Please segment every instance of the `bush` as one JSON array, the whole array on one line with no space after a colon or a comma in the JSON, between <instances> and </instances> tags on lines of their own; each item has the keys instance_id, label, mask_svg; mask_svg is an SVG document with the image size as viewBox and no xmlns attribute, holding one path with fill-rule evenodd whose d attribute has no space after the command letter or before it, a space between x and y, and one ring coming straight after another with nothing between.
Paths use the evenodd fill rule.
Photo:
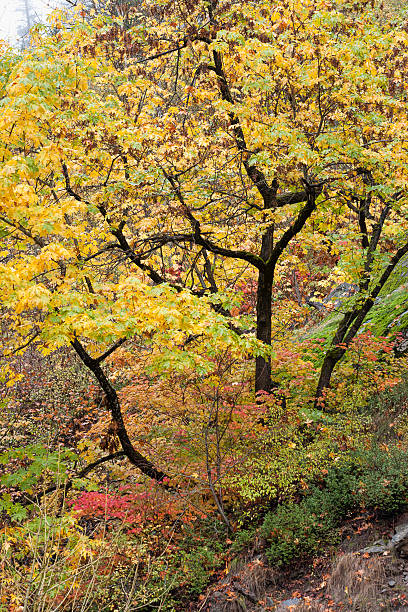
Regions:
<instances>
[{"instance_id":1,"label":"bush","mask_svg":"<svg viewBox=\"0 0 408 612\"><path fill-rule=\"evenodd\" d=\"M343 519L348 513L354 510L356 503L356 491L358 480L358 475L354 461L343 465L333 467L329 470L324 483L324 487L323 492L315 488L311 493L318 503L321 503L329 514L338 521ZM319 495L323 494L323 499L319 499ZM311 498L309 503L314 503Z\"/></svg>"},{"instance_id":2,"label":"bush","mask_svg":"<svg viewBox=\"0 0 408 612\"><path fill-rule=\"evenodd\" d=\"M226 555L228 547L225 541L227 537L227 532L224 524L220 522L218 518L208 517L197 520L193 523L184 525L182 532L176 538L177 544L168 560L172 568L165 570L167 574L178 577L174 592L180 599L180 605L187 605L191 597L195 597L205 589L215 573L225 565Z\"/></svg>"},{"instance_id":3,"label":"bush","mask_svg":"<svg viewBox=\"0 0 408 612\"><path fill-rule=\"evenodd\" d=\"M219 559L217 559L215 552L206 546L200 546L191 552L186 554L185 554L182 565L184 573L184 578L187 583L186 587L191 595L199 595L207 585L215 569L219 563Z\"/></svg>"},{"instance_id":4,"label":"bush","mask_svg":"<svg viewBox=\"0 0 408 612\"><path fill-rule=\"evenodd\" d=\"M230 550L234 554L240 553L251 546L256 537L256 527L251 529L242 529L236 533L235 538Z\"/></svg>"},{"instance_id":5,"label":"bush","mask_svg":"<svg viewBox=\"0 0 408 612\"><path fill-rule=\"evenodd\" d=\"M261 530L262 535L269 541L269 548L266 553L269 561L277 565L285 565L295 557L311 555L317 552L323 545L333 541L335 534L333 530L334 524L331 516L324 510L316 510L309 503L310 501L317 502L317 497L312 497L298 505L283 505L278 508L275 513L271 514L266 517Z\"/></svg>"},{"instance_id":6,"label":"bush","mask_svg":"<svg viewBox=\"0 0 408 612\"><path fill-rule=\"evenodd\" d=\"M404 378L397 384L391 387L387 387L384 391L374 394L369 400L366 406L366 411L371 415L376 416L380 413L387 412L394 412L405 411L408 400L408 379L405 375Z\"/></svg>"},{"instance_id":7,"label":"bush","mask_svg":"<svg viewBox=\"0 0 408 612\"><path fill-rule=\"evenodd\" d=\"M405 450L394 447L389 451L375 449L367 453L365 465L359 481L356 496L361 507L373 509L382 515L389 515L401 511L406 505L408 501L408 456Z\"/></svg>"},{"instance_id":8,"label":"bush","mask_svg":"<svg viewBox=\"0 0 408 612\"><path fill-rule=\"evenodd\" d=\"M408 504L408 455L404 450L394 447L390 449L379 449L361 450L350 456L347 463L330 469L323 484L323 488L313 487L305 498L298 504L282 504L273 512L266 515L260 533L267 541L269 546L267 554L270 561L278 565L286 564L296 557L314 555L324 546L335 541L338 536L337 527L344 518L352 512L362 509L371 509L382 515L388 515L402 510Z\"/></svg>"}]
</instances>

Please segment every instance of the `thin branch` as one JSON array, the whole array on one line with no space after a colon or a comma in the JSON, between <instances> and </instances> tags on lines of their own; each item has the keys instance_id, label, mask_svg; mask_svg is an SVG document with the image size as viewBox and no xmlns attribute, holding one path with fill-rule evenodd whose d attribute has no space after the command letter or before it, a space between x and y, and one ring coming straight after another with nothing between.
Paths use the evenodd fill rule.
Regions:
<instances>
[{"instance_id":1,"label":"thin branch","mask_svg":"<svg viewBox=\"0 0 408 612\"><path fill-rule=\"evenodd\" d=\"M205 237L201 230L200 222L195 218L186 203L180 189L173 176L169 175L162 167L162 170L164 175L170 183L175 194L182 205L187 218L190 222L194 231L194 242L211 252L230 258L239 259L246 261L260 270L264 265L264 263L260 257L256 255L246 251L228 249L220 246Z\"/></svg>"},{"instance_id":2,"label":"thin branch","mask_svg":"<svg viewBox=\"0 0 408 612\"><path fill-rule=\"evenodd\" d=\"M65 181L65 188L68 194L70 195L76 200L81 202L84 201L82 197L77 194L72 188L71 186L70 179L67 166L66 166L65 162L62 162L62 170Z\"/></svg>"},{"instance_id":3,"label":"thin branch","mask_svg":"<svg viewBox=\"0 0 408 612\"><path fill-rule=\"evenodd\" d=\"M307 185L306 191L307 195L307 202L292 225L286 230L273 249L270 257L266 263L267 266L274 266L282 253L289 243L291 239L299 233L309 218L316 208L316 201L318 196L322 189L321 183L317 185Z\"/></svg>"},{"instance_id":4,"label":"thin branch","mask_svg":"<svg viewBox=\"0 0 408 612\"><path fill-rule=\"evenodd\" d=\"M69 480L66 483L58 485L53 485L44 490L36 495L35 498L29 498L28 496L26 503L38 503L45 495L49 494L58 490L64 490L65 495L72 487L74 480L82 478L88 475L92 471L104 463L120 457L125 457L126 455L124 451L118 451L103 457L87 465L86 467L76 474Z\"/></svg>"},{"instance_id":5,"label":"thin branch","mask_svg":"<svg viewBox=\"0 0 408 612\"><path fill-rule=\"evenodd\" d=\"M115 157L117 158L113 158L111 162L110 168L109 168L107 176L103 184L103 186L107 186L108 182L114 166L115 162L119 157Z\"/></svg>"},{"instance_id":6,"label":"thin branch","mask_svg":"<svg viewBox=\"0 0 408 612\"><path fill-rule=\"evenodd\" d=\"M101 363L109 356L118 348L126 342L127 338L122 338L118 340L115 343L101 355L97 358L94 360L99 364Z\"/></svg>"},{"instance_id":7,"label":"thin branch","mask_svg":"<svg viewBox=\"0 0 408 612\"><path fill-rule=\"evenodd\" d=\"M15 354L21 350L22 350L28 346L40 335L41 331L36 331L28 340L28 341L18 347L6 355L4 356L9 357Z\"/></svg>"},{"instance_id":8,"label":"thin branch","mask_svg":"<svg viewBox=\"0 0 408 612\"><path fill-rule=\"evenodd\" d=\"M154 55L138 60L138 63L146 63L153 60L175 52L179 52L183 49L187 47L188 40L186 38L183 43L178 45L177 47L170 49L166 51L160 52Z\"/></svg>"},{"instance_id":9,"label":"thin branch","mask_svg":"<svg viewBox=\"0 0 408 612\"><path fill-rule=\"evenodd\" d=\"M31 231L26 228L19 223L13 222L0 214L0 221L2 221L8 225L16 229L28 238L30 238L36 244L42 248L46 246L46 242L40 237L33 235Z\"/></svg>"}]
</instances>

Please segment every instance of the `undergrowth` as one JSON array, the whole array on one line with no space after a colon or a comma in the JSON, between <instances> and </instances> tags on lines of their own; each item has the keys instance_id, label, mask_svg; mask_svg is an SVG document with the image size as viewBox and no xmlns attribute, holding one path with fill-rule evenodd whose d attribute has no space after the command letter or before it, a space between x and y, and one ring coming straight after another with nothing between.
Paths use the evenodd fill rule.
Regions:
<instances>
[{"instance_id":1,"label":"undergrowth","mask_svg":"<svg viewBox=\"0 0 408 612\"><path fill-rule=\"evenodd\" d=\"M408 503L408 456L404 450L395 446L390 449L384 447L357 451L351 454L343 464L329 469L325 479L319 486L313 484L299 503L287 503L279 505L275 511L266 514L259 531L267 546L266 554L269 561L275 565L281 566L287 564L296 558L317 554L325 547L338 541L340 523L353 513L362 510L374 510L378 515L387 516L392 515L402 510ZM235 549L239 550L249 542L255 532L245 531L239 534L235 543Z\"/></svg>"}]
</instances>

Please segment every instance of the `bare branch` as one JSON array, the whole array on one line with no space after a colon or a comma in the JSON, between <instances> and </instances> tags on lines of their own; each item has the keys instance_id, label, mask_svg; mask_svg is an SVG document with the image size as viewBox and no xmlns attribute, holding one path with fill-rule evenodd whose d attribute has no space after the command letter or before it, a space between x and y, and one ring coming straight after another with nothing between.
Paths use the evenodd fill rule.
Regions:
<instances>
[{"instance_id":1,"label":"bare branch","mask_svg":"<svg viewBox=\"0 0 408 612\"><path fill-rule=\"evenodd\" d=\"M130 439L125 425L117 392L108 379L105 373L102 369L98 360L91 357L77 337L70 343L86 367L93 373L105 395L107 404L115 427L115 431L121 444L123 450L130 462L144 474L160 483L166 488L171 489L168 485L162 481L168 478L166 473L155 467L152 462L135 449Z\"/></svg>"},{"instance_id":2,"label":"bare branch","mask_svg":"<svg viewBox=\"0 0 408 612\"><path fill-rule=\"evenodd\" d=\"M118 340L115 343L101 355L97 358L95 360L98 364L102 363L106 358L112 354L115 350L121 346L126 342L127 338L122 338Z\"/></svg>"},{"instance_id":3,"label":"bare branch","mask_svg":"<svg viewBox=\"0 0 408 612\"><path fill-rule=\"evenodd\" d=\"M191 224L194 231L194 242L211 252L230 258L239 259L246 261L260 270L264 265L263 260L258 256L249 252L245 251L228 249L220 246L205 237L201 230L200 222L195 218L186 203L180 189L173 176L169 175L162 167L162 170L164 175L170 183L175 194L182 205L185 213Z\"/></svg>"}]
</instances>

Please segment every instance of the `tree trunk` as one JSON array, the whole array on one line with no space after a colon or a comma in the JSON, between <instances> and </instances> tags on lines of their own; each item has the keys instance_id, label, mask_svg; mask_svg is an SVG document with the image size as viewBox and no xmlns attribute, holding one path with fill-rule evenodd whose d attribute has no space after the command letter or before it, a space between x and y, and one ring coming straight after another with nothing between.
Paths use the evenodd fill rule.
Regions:
<instances>
[{"instance_id":1,"label":"tree trunk","mask_svg":"<svg viewBox=\"0 0 408 612\"><path fill-rule=\"evenodd\" d=\"M257 299L257 338L267 345L271 345L271 314L272 296L273 272L267 271L260 271L258 276ZM272 387L271 374L271 364L269 358L265 359L259 356L256 359L255 386L255 392L264 391L269 393Z\"/></svg>"},{"instance_id":2,"label":"tree trunk","mask_svg":"<svg viewBox=\"0 0 408 612\"><path fill-rule=\"evenodd\" d=\"M335 367L340 360L346 352L345 348L335 348L327 352L322 365L319 379L315 397L315 408L319 409L323 408L321 404L322 399L324 392L330 385L331 377Z\"/></svg>"},{"instance_id":3,"label":"tree trunk","mask_svg":"<svg viewBox=\"0 0 408 612\"><path fill-rule=\"evenodd\" d=\"M324 359L315 396L315 408L322 409L321 400L325 390L330 386L331 376L336 365L345 354L348 348L358 332L365 318L375 304L375 300L399 262L408 252L408 241L393 255L388 265L383 272L374 288L364 301L360 307L354 311L349 311L343 318L339 325L331 346ZM369 286L366 280L364 285L360 285L360 288ZM377 245L379 239L379 235L374 237ZM369 252L367 258L373 255Z\"/></svg>"},{"instance_id":4,"label":"tree trunk","mask_svg":"<svg viewBox=\"0 0 408 612\"><path fill-rule=\"evenodd\" d=\"M110 412L113 423L115 427L115 432L121 444L124 453L132 464L144 474L160 483L167 489L172 489L164 480L168 479L167 474L154 466L150 460L145 457L133 447L124 422L118 397L115 389L110 382L101 367L97 359L92 358L77 338L70 342L72 346L86 367L93 373L106 397L107 406Z\"/></svg>"},{"instance_id":5,"label":"tree trunk","mask_svg":"<svg viewBox=\"0 0 408 612\"><path fill-rule=\"evenodd\" d=\"M257 319L256 329L257 335L257 339L269 346L271 343L271 325L272 303L272 291L274 276L274 271L275 265L259 270L258 276L257 297L256 313ZM272 387L271 374L271 364L269 358L257 357L256 360L255 385L255 392L263 391L269 393ZM273 249L273 242L274 228L273 225L267 229L262 238L262 242L260 256L266 263L271 256Z\"/></svg>"}]
</instances>

